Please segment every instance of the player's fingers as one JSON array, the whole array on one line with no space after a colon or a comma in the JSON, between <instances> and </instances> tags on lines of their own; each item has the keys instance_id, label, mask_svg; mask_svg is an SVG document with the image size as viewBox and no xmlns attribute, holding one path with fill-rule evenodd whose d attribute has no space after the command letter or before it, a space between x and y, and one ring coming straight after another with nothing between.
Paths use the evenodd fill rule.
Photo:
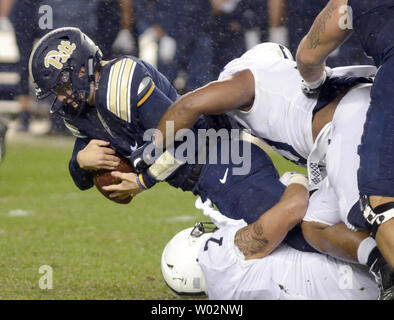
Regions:
<instances>
[{"instance_id":1,"label":"player's fingers","mask_svg":"<svg viewBox=\"0 0 394 320\"><path fill-rule=\"evenodd\" d=\"M103 146L103 147L111 145L109 144L111 143L103 140L94 139L89 142L98 146Z\"/></svg>"},{"instance_id":2,"label":"player's fingers","mask_svg":"<svg viewBox=\"0 0 394 320\"><path fill-rule=\"evenodd\" d=\"M104 186L101 188L106 191L120 191L122 190L120 186L120 184L116 184L112 185Z\"/></svg>"},{"instance_id":3,"label":"player's fingers","mask_svg":"<svg viewBox=\"0 0 394 320\"><path fill-rule=\"evenodd\" d=\"M115 178L121 179L123 181L127 181L132 183L136 183L136 174L131 172L123 173L118 171L114 171L110 174Z\"/></svg>"},{"instance_id":4,"label":"player's fingers","mask_svg":"<svg viewBox=\"0 0 394 320\"><path fill-rule=\"evenodd\" d=\"M112 171L111 174L114 178L118 178L122 180L125 180L127 177L127 173L123 173L119 171Z\"/></svg>"},{"instance_id":5,"label":"player's fingers","mask_svg":"<svg viewBox=\"0 0 394 320\"><path fill-rule=\"evenodd\" d=\"M105 164L108 166L112 167L112 170L114 170L118 167L119 163L119 161L116 161L106 160Z\"/></svg>"},{"instance_id":6,"label":"player's fingers","mask_svg":"<svg viewBox=\"0 0 394 320\"><path fill-rule=\"evenodd\" d=\"M108 155L113 155L117 152L111 148L103 148L104 153Z\"/></svg>"},{"instance_id":7,"label":"player's fingers","mask_svg":"<svg viewBox=\"0 0 394 320\"><path fill-rule=\"evenodd\" d=\"M116 157L117 156L108 155L104 155L103 158L103 160L107 162L112 162L117 164L115 165L119 165L120 161L120 158Z\"/></svg>"},{"instance_id":8,"label":"player's fingers","mask_svg":"<svg viewBox=\"0 0 394 320\"><path fill-rule=\"evenodd\" d=\"M109 195L109 196L111 199L115 199L122 200L127 198L131 195L129 193L121 192L114 192Z\"/></svg>"},{"instance_id":9,"label":"player's fingers","mask_svg":"<svg viewBox=\"0 0 394 320\"><path fill-rule=\"evenodd\" d=\"M100 168L98 169L109 170L111 171L116 169L118 165L116 163L112 162L108 163L102 164L98 167Z\"/></svg>"}]
</instances>

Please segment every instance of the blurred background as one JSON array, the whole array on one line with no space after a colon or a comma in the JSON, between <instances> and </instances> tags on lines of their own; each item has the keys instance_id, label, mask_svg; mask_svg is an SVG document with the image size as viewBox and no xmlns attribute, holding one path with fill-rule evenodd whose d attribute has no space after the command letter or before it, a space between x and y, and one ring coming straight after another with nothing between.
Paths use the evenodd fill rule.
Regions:
<instances>
[{"instance_id":1,"label":"blurred background","mask_svg":"<svg viewBox=\"0 0 394 320\"><path fill-rule=\"evenodd\" d=\"M299 42L308 30L317 14L326 4L327 0L190 0L182 1L174 0L0 0L0 113L1 121L8 123L11 131L25 132L38 135L69 135L60 120L48 118L48 105L36 103L28 76L28 58L35 41L52 29L64 26L73 26L78 27L95 41L104 53L104 59L109 59L126 54L137 56L149 62L160 70L175 86L182 93L195 89L217 78L224 65L258 43L268 41L280 43L288 47L294 56ZM356 64L371 64L370 60L363 54L359 44L351 39L332 54L328 62L331 67Z\"/></svg>"},{"instance_id":2,"label":"blurred background","mask_svg":"<svg viewBox=\"0 0 394 320\"><path fill-rule=\"evenodd\" d=\"M73 138L65 128L62 121L49 115L49 105L37 102L28 75L28 59L34 43L50 30L65 26L78 27L98 44L106 60L127 54L137 56L157 67L175 86L180 94L197 88L217 78L225 64L260 42L270 41L284 44L295 55L298 44L328 0L0 0L0 160L5 156L0 166L0 299L180 299L161 281L160 256L165 245L175 233L206 219L194 206L195 196L161 184L135 198L129 206L115 204L103 197L95 188L82 192L75 186L68 172L68 162L72 152ZM331 67L356 64L373 64L364 54L358 43L352 39L333 53L328 62ZM41 275L37 272L42 264L53 267L54 290L42 290L37 286ZM280 173L287 171L305 171L273 153L269 153Z\"/></svg>"}]
</instances>

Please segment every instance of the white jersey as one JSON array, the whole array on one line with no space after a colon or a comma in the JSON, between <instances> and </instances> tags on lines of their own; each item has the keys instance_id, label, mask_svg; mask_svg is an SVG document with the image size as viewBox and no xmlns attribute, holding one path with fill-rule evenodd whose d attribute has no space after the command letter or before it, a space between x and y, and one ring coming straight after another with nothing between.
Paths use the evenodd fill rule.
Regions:
<instances>
[{"instance_id":1,"label":"white jersey","mask_svg":"<svg viewBox=\"0 0 394 320\"><path fill-rule=\"evenodd\" d=\"M284 47L273 43L264 43L256 46L225 66L224 70L219 77L219 81L243 70L250 70L253 75L255 83L255 96L253 105L249 111L238 110L227 113L238 121L241 125L250 130L255 135L265 140L273 149L286 158L302 166L306 166L308 160L324 166L325 162L324 156L327 145L327 138L331 130L329 123L320 133L325 137L317 137L315 142L313 141L312 128L313 112L318 102L317 98L306 97L301 90L302 77L296 67L296 63L284 53ZM333 76L340 76L369 77L376 72L376 68L372 66L352 66L333 69ZM308 159L312 152L316 152L319 158Z\"/></svg>"},{"instance_id":2,"label":"white jersey","mask_svg":"<svg viewBox=\"0 0 394 320\"><path fill-rule=\"evenodd\" d=\"M311 196L307 212L303 221L316 221L328 225L333 225L340 222L344 222L349 228L354 229L348 219L348 214L351 208L358 202L359 198L357 176L360 160L357 150L360 144L367 112L370 104L370 98L371 84L364 84L356 87L349 91L339 103L333 117L331 142L328 147L326 155L327 171L327 176L320 190L317 191Z\"/></svg>"},{"instance_id":3,"label":"white jersey","mask_svg":"<svg viewBox=\"0 0 394 320\"><path fill-rule=\"evenodd\" d=\"M378 287L374 280L362 266L341 262L331 257L322 254L303 252L294 249L283 244L267 257L261 259L245 260L243 255L234 244L234 236L239 227L230 226L220 229L211 236L218 241L208 241L206 245L201 247L198 260L205 277L209 298L216 300L232 300L237 299L251 300L274 299L322 299L326 300L333 299L378 299Z\"/></svg>"},{"instance_id":4,"label":"white jersey","mask_svg":"<svg viewBox=\"0 0 394 320\"><path fill-rule=\"evenodd\" d=\"M226 65L224 71L219 75L219 80L226 78L237 72L248 69L252 72L255 82L255 95L254 104L248 112L239 110L228 113L243 126L248 129L255 135L265 140L280 154L290 160L297 162L302 158L306 160L313 146L312 127L312 112L318 99L307 98L301 91L301 83L302 79L297 69L294 61L282 57L264 54L266 49L263 43L248 51L239 58L232 61Z\"/></svg>"}]
</instances>

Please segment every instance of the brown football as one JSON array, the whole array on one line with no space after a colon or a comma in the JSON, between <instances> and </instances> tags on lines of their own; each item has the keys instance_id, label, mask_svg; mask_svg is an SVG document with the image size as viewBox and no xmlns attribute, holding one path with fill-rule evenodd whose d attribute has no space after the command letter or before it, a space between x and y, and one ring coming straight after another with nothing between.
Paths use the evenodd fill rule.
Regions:
<instances>
[{"instance_id":1,"label":"brown football","mask_svg":"<svg viewBox=\"0 0 394 320\"><path fill-rule=\"evenodd\" d=\"M93 178L94 183L97 188L104 196L112 201L122 204L127 204L133 199L132 195L127 198L122 200L118 200L110 198L109 197L110 192L103 190L102 187L108 185L117 184L121 182L119 179L113 177L110 170L99 170L94 173ZM117 152L115 155L120 158L120 162L118 166L114 171L118 171L127 173L134 172L132 166L128 160L119 154Z\"/></svg>"}]
</instances>

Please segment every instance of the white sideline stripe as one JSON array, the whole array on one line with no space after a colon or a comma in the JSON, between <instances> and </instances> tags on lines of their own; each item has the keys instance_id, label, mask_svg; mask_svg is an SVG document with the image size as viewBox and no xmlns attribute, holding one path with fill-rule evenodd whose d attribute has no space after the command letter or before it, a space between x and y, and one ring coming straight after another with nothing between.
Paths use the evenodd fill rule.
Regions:
<instances>
[{"instance_id":1,"label":"white sideline stripe","mask_svg":"<svg viewBox=\"0 0 394 320\"><path fill-rule=\"evenodd\" d=\"M176 216L178 217L174 217L166 219L164 220L167 222L184 222L193 221L197 218L194 216Z\"/></svg>"},{"instance_id":2,"label":"white sideline stripe","mask_svg":"<svg viewBox=\"0 0 394 320\"><path fill-rule=\"evenodd\" d=\"M12 210L8 212L8 215L11 216L25 216L29 215L29 212L24 210L18 209L14 210Z\"/></svg>"}]
</instances>

